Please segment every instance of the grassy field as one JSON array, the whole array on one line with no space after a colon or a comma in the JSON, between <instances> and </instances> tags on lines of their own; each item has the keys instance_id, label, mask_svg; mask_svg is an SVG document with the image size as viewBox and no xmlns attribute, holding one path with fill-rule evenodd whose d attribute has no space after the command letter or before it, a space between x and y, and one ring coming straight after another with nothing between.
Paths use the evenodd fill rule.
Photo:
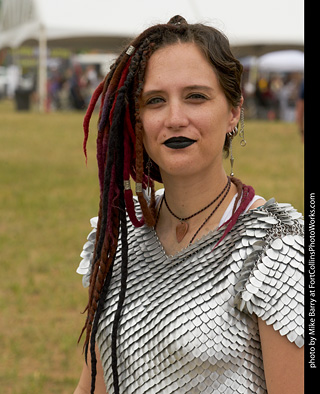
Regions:
<instances>
[{"instance_id":1,"label":"grassy field","mask_svg":"<svg viewBox=\"0 0 320 394\"><path fill-rule=\"evenodd\" d=\"M72 393L80 374L82 363L82 347L77 345L78 336L84 322L84 316L80 313L86 304L87 292L82 288L81 277L74 272L80 260L79 254L90 228L89 219L97 214L98 190L95 156L95 136L91 136L88 147L89 161L86 167L82 151L82 113L56 113L46 114L15 112L11 102L0 102L0 158L1 164L0 223L1 264L0 287L0 381L1 393L8 394ZM247 146L241 149L238 137L234 144L235 174L246 183L254 186L257 193L268 199L274 195L278 201L292 203L299 211L303 211L303 147L295 125L278 122L246 121ZM229 172L229 161L225 167Z\"/></svg>"}]
</instances>

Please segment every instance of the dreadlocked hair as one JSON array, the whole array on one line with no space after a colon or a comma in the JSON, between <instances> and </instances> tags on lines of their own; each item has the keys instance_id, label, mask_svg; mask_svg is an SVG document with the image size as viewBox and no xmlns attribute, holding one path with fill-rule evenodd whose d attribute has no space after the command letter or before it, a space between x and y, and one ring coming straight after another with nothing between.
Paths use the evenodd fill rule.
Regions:
<instances>
[{"instance_id":1,"label":"dreadlocked hair","mask_svg":"<svg viewBox=\"0 0 320 394\"><path fill-rule=\"evenodd\" d=\"M97 102L101 97L98 123L97 144L97 159L100 196L97 231L91 270L88 301L85 311L87 315L85 323L79 338L85 333L84 349L86 362L89 349L91 354L91 394L95 391L96 365L95 343L99 320L111 281L119 237L121 240L121 282L118 303L113 322L111 337L112 371L114 392L119 394L119 381L117 369L117 336L121 313L125 298L128 266L127 215L134 226L139 227L143 225L154 226L156 218L154 181L162 182L160 171L156 163L151 160L152 164L148 177L147 165L148 157L143 145L143 127L140 115L139 99L143 89L145 73L149 59L158 48L177 43L194 42L203 50L218 76L220 83L226 94L227 100L233 105L238 105L241 97L240 82L242 66L231 54L227 38L216 29L200 24L189 25L182 16L175 16L166 24L161 24L150 27L135 39L130 44L119 56L104 79L93 94L83 122L84 132L83 150L87 161L86 147L89 134L90 120ZM143 216L137 219L131 187L130 178L136 183L136 192ZM144 191L150 182L151 197L146 199Z\"/></svg>"}]
</instances>

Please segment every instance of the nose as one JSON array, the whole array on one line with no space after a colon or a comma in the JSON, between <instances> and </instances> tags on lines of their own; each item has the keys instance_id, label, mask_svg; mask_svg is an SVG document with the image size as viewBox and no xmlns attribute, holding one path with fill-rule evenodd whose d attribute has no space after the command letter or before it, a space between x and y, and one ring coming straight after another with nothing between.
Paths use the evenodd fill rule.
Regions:
<instances>
[{"instance_id":1,"label":"nose","mask_svg":"<svg viewBox=\"0 0 320 394\"><path fill-rule=\"evenodd\" d=\"M165 121L165 127L169 128L173 130L178 130L181 128L188 126L189 122L188 115L185 108L182 103L178 102L173 102L169 104L167 108L168 108Z\"/></svg>"}]
</instances>

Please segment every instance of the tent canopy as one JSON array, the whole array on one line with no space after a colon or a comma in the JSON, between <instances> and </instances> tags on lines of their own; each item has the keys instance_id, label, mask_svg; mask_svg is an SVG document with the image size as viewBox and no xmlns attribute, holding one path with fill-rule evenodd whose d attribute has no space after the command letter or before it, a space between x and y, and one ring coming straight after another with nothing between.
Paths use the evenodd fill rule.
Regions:
<instances>
[{"instance_id":1,"label":"tent canopy","mask_svg":"<svg viewBox=\"0 0 320 394\"><path fill-rule=\"evenodd\" d=\"M17 47L23 44L29 44L36 43L41 35L45 35L48 46L62 46L76 49L90 47L113 51L121 46L131 38L152 24L166 21L176 14L182 15L190 22L202 22L211 24L221 30L229 37L231 45L239 47L255 46L256 48L267 45L284 47L303 47L303 20L304 4L303 0L269 0L267 5L255 0L229 0L225 2L210 0L165 0L158 2L152 2L148 0L124 0L120 2L107 0L43 0L2 0L2 5L0 17L0 49L6 47Z\"/></svg>"},{"instance_id":2,"label":"tent canopy","mask_svg":"<svg viewBox=\"0 0 320 394\"><path fill-rule=\"evenodd\" d=\"M2 0L0 12L0 48L11 48L33 44L39 45L38 80L39 108L43 111L46 100L47 62L47 48L51 46L78 49L101 49L105 52L118 52L132 38L148 27L156 23L166 23L173 15L180 14L192 23L200 22L212 25L225 33L228 37L233 48L237 47L236 56L253 55L260 55L271 50L287 48L303 48L303 24L304 0L268 0L267 4L254 0L230 0L223 2L216 0L163 0L156 2L148 0L124 0L120 1L98 0Z\"/></svg>"},{"instance_id":3,"label":"tent canopy","mask_svg":"<svg viewBox=\"0 0 320 394\"><path fill-rule=\"evenodd\" d=\"M271 52L261 56L258 60L257 64L259 71L276 72L304 72L304 53L300 51L294 50L286 50L284 51L279 51Z\"/></svg>"}]
</instances>

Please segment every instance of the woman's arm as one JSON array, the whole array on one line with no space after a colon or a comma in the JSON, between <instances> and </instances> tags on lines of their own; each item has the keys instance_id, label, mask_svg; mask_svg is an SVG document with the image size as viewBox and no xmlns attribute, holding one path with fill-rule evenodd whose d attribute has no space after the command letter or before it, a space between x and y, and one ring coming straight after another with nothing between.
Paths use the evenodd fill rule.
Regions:
<instances>
[{"instance_id":1,"label":"woman's arm","mask_svg":"<svg viewBox=\"0 0 320 394\"><path fill-rule=\"evenodd\" d=\"M259 318L258 320L262 350L264 367L268 394L304 394L304 347L300 348L295 344L290 342L285 336L281 336L279 332L275 331L273 327L267 324Z\"/></svg>"},{"instance_id":2,"label":"woman's arm","mask_svg":"<svg viewBox=\"0 0 320 394\"><path fill-rule=\"evenodd\" d=\"M84 361L84 364L78 385L73 394L90 394L91 384L91 361L90 352L88 352L88 366ZM97 373L95 387L95 394L107 394L103 376L104 376L101 362L100 355L98 348L96 346L97 368Z\"/></svg>"}]
</instances>

